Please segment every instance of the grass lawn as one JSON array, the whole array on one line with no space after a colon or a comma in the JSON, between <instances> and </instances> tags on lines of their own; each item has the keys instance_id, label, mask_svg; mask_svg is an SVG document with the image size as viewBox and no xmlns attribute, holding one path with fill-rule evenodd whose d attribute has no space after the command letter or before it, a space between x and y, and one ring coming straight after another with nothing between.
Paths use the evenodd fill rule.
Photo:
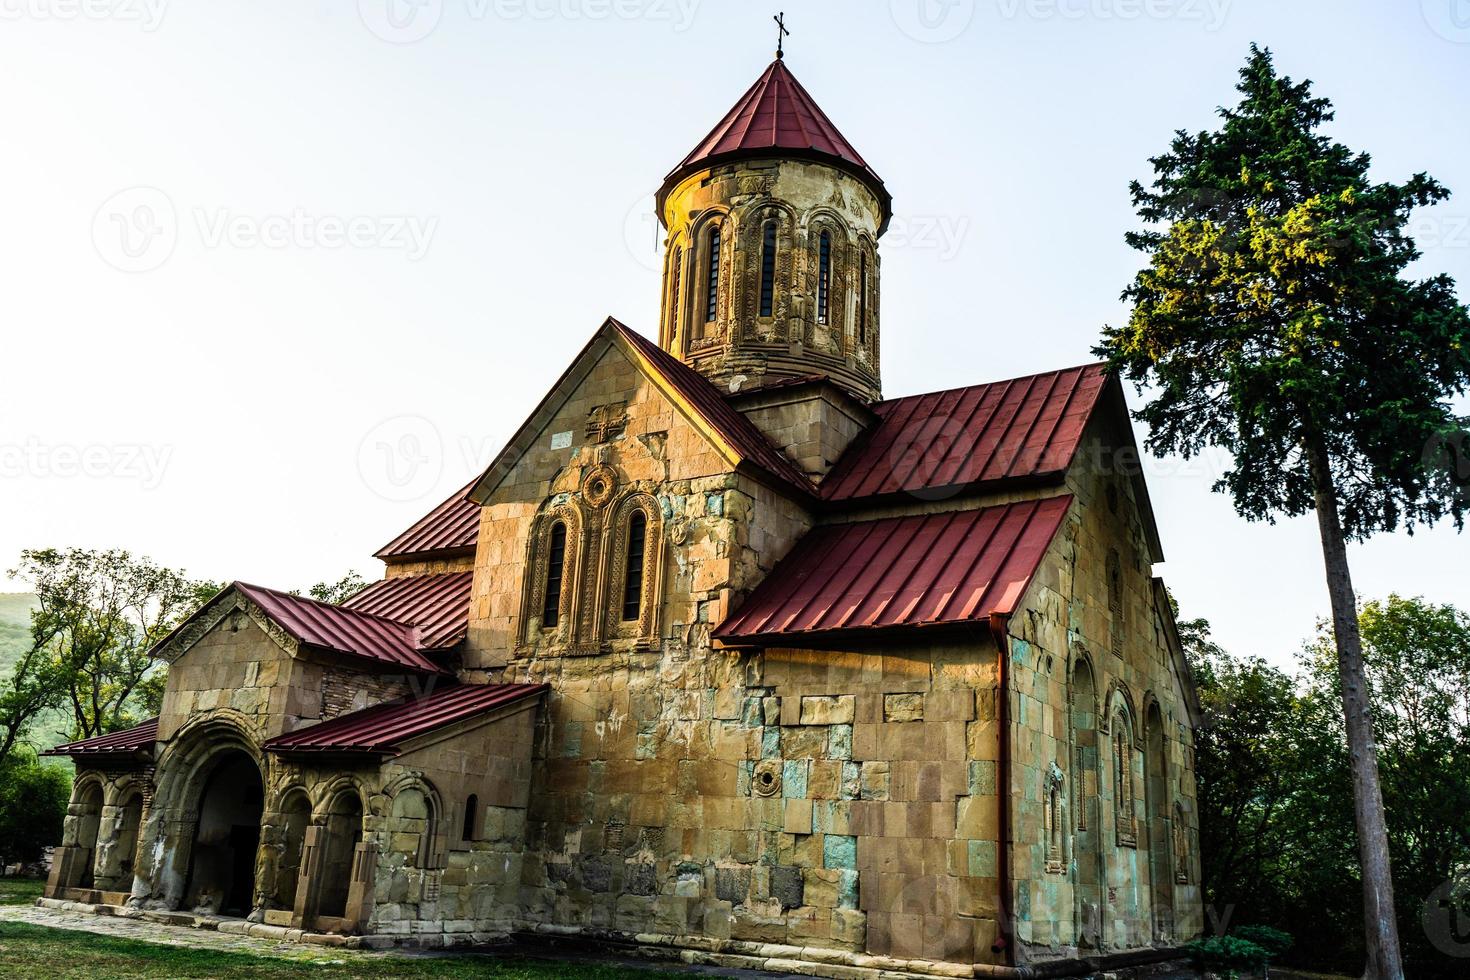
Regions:
<instances>
[{"instance_id":1,"label":"grass lawn","mask_svg":"<svg viewBox=\"0 0 1470 980\"><path fill-rule=\"evenodd\" d=\"M629 968L474 956L382 956L304 961L164 945L20 923L0 922L0 976L63 978L263 978L305 977L362 978L490 978L494 980L648 980L674 976Z\"/></svg>"},{"instance_id":2,"label":"grass lawn","mask_svg":"<svg viewBox=\"0 0 1470 980\"><path fill-rule=\"evenodd\" d=\"M45 883L43 879L21 878L0 878L0 905L28 905L33 903L41 896Z\"/></svg>"}]
</instances>

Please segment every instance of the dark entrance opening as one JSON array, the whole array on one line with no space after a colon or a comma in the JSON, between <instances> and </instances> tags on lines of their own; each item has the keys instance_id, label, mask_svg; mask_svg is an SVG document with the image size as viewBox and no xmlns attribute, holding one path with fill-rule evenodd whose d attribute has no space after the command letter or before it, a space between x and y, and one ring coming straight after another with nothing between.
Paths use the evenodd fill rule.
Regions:
<instances>
[{"instance_id":1,"label":"dark entrance opening","mask_svg":"<svg viewBox=\"0 0 1470 980\"><path fill-rule=\"evenodd\" d=\"M207 774L200 801L198 822L185 895L185 907L201 913L242 916L251 912L254 892L254 869L259 840L263 795L260 773L255 761L243 752L233 751L222 757Z\"/></svg>"},{"instance_id":2,"label":"dark entrance opening","mask_svg":"<svg viewBox=\"0 0 1470 980\"><path fill-rule=\"evenodd\" d=\"M356 793L349 791L341 794L333 801L327 821L319 914L332 917L344 917L351 884L354 858L357 846L361 840L363 811L361 802Z\"/></svg>"}]
</instances>

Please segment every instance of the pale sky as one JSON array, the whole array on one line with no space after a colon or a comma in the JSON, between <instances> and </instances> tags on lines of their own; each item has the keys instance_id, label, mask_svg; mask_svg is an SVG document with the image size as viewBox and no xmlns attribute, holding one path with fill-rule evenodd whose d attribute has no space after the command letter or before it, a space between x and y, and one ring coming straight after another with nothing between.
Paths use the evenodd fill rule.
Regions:
<instances>
[{"instance_id":1,"label":"pale sky","mask_svg":"<svg viewBox=\"0 0 1470 980\"><path fill-rule=\"evenodd\" d=\"M1461 194L1418 219L1423 274L1446 271L1470 291L1470 6L1461 0L787 0L770 5L707 0L0 0L3 341L0 345L0 572L27 546L124 547L199 576L299 589L355 568L371 579L382 573L371 553L465 481L497 451L608 313L656 336L658 238L650 194L770 61L778 6L788 14L788 64L893 191L897 218L883 242L884 393L906 395L1087 362L1101 326L1127 318L1117 295L1141 262L1121 238L1135 224L1126 189L1177 129L1209 126L1253 40L1274 48L1281 71L1311 78L1339 107L1334 135L1374 155L1375 177L1399 180L1423 169ZM1314 520L1250 526L1210 487L1209 467L1154 462L1150 483L1168 562L1158 567L1190 616L1207 616L1229 649L1286 659L1328 609ZM1469 539L1448 528L1382 537L1351 552L1357 588L1367 598L1397 591L1470 606Z\"/></svg>"}]
</instances>

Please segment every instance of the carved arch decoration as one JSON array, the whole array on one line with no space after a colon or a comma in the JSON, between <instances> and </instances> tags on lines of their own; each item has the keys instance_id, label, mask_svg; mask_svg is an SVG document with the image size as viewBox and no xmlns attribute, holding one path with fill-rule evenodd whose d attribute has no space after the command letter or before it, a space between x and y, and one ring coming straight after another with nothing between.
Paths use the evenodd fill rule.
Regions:
<instances>
[{"instance_id":1,"label":"carved arch decoration","mask_svg":"<svg viewBox=\"0 0 1470 980\"><path fill-rule=\"evenodd\" d=\"M849 349L877 376L879 372L880 285L879 262L876 244L868 234L860 233L854 246L853 284L854 322L848 339Z\"/></svg>"},{"instance_id":2,"label":"carved arch decoration","mask_svg":"<svg viewBox=\"0 0 1470 980\"><path fill-rule=\"evenodd\" d=\"M687 297L684 309L687 315L687 350L692 353L719 346L733 335L729 328L732 318L731 300L734 258L738 253L739 223L733 211L723 206L712 206L690 221L690 247L686 250L689 275L684 289ZM716 227L720 233L714 316L712 320L707 317L711 232Z\"/></svg>"},{"instance_id":3,"label":"carved arch decoration","mask_svg":"<svg viewBox=\"0 0 1470 980\"><path fill-rule=\"evenodd\" d=\"M587 523L582 506L567 495L559 495L534 518L529 535L521 616L521 629L523 652L543 641L562 648L571 643L578 617L579 595L577 585L581 577L584 537ZM560 611L556 626L548 628L542 624L549 568L551 531L559 521L566 529L558 607Z\"/></svg>"},{"instance_id":4,"label":"carved arch decoration","mask_svg":"<svg viewBox=\"0 0 1470 980\"><path fill-rule=\"evenodd\" d=\"M385 816L390 822L404 819L398 810L406 792L416 793L423 801L426 811L423 827L418 833L420 840L413 858L414 867L428 871L442 869L447 861L447 837L449 821L447 817L443 798L434 785L419 773L410 773L398 777L381 791L386 801ZM390 830L402 830L390 826Z\"/></svg>"},{"instance_id":5,"label":"carved arch decoration","mask_svg":"<svg viewBox=\"0 0 1470 980\"><path fill-rule=\"evenodd\" d=\"M1131 696L1121 681L1115 681L1107 701L1110 724L1109 741L1112 770L1113 796L1117 845L1124 847L1137 848L1136 788L1135 755L1142 748L1138 744L1138 726Z\"/></svg>"},{"instance_id":6,"label":"carved arch decoration","mask_svg":"<svg viewBox=\"0 0 1470 980\"><path fill-rule=\"evenodd\" d=\"M732 341L747 340L763 343L786 343L788 338L780 332L781 325L789 322L793 314L794 272L797 247L795 212L788 204L772 200L765 200L747 206L739 211L740 236L735 261L740 264L737 272L740 288L735 292L734 323L731 334ZM773 221L776 227L772 309L771 316L762 316L760 308L764 263L764 238L767 225Z\"/></svg>"},{"instance_id":7,"label":"carved arch decoration","mask_svg":"<svg viewBox=\"0 0 1470 980\"><path fill-rule=\"evenodd\" d=\"M801 278L802 292L810 304L807 336L802 340L816 350L835 356L844 356L847 333L848 307L851 297L852 233L846 221L834 209L823 207L810 210L803 216L804 258L804 274ZM821 235L825 230L830 236L830 273L828 288L828 317L825 323L820 322L820 265Z\"/></svg>"},{"instance_id":8,"label":"carved arch decoration","mask_svg":"<svg viewBox=\"0 0 1470 980\"><path fill-rule=\"evenodd\" d=\"M675 344L681 342L678 337L678 329L683 321L680 315L682 291L685 285L684 265L686 260L685 252L687 241L680 231L672 231L666 240L663 258L662 280L663 300L660 310L660 346L667 350L676 350Z\"/></svg>"},{"instance_id":9,"label":"carved arch decoration","mask_svg":"<svg viewBox=\"0 0 1470 980\"><path fill-rule=\"evenodd\" d=\"M1099 792L1099 733L1104 727L1099 711L1096 668L1090 654L1082 643L1076 641L1068 671L1067 695L1069 732L1075 761L1073 801L1075 829L1080 832L1088 831L1090 802Z\"/></svg>"},{"instance_id":10,"label":"carved arch decoration","mask_svg":"<svg viewBox=\"0 0 1470 980\"><path fill-rule=\"evenodd\" d=\"M606 610L606 637L613 639L634 639L642 647L651 647L658 639L662 588L662 574L666 544L662 509L656 497L644 491L631 490L624 493L611 508L603 543L606 587L603 591L602 607ZM629 571L629 531L634 512L641 512L645 522L639 613L637 620L623 620L624 589Z\"/></svg>"}]
</instances>

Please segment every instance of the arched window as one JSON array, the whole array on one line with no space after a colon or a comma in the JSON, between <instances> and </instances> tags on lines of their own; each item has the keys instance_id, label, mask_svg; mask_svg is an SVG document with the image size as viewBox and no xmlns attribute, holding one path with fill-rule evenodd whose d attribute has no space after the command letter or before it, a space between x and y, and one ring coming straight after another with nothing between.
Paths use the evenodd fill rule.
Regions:
<instances>
[{"instance_id":1,"label":"arched window","mask_svg":"<svg viewBox=\"0 0 1470 980\"><path fill-rule=\"evenodd\" d=\"M829 299L831 279L831 237L829 231L823 231L820 236L819 253L818 312L818 322L826 325L829 321L829 311L830 303Z\"/></svg>"},{"instance_id":2,"label":"arched window","mask_svg":"<svg viewBox=\"0 0 1470 980\"><path fill-rule=\"evenodd\" d=\"M1174 806L1173 819L1173 836L1176 882L1183 884L1187 884L1189 880L1189 862L1188 829L1183 806L1177 801Z\"/></svg>"},{"instance_id":3,"label":"arched window","mask_svg":"<svg viewBox=\"0 0 1470 980\"><path fill-rule=\"evenodd\" d=\"M1114 791L1118 844L1126 846L1136 846L1136 837L1132 764L1131 730L1127 716L1121 711L1114 717L1112 738L1113 746Z\"/></svg>"},{"instance_id":4,"label":"arched window","mask_svg":"<svg viewBox=\"0 0 1470 980\"><path fill-rule=\"evenodd\" d=\"M559 625L561 596L566 552L566 524L561 521L556 521L550 530L548 555L542 615L542 628L554 628Z\"/></svg>"},{"instance_id":5,"label":"arched window","mask_svg":"<svg viewBox=\"0 0 1470 980\"><path fill-rule=\"evenodd\" d=\"M671 272L670 321L670 336L676 338L678 334L680 305L680 297L683 254L682 246L676 246L673 255L673 264Z\"/></svg>"},{"instance_id":6,"label":"arched window","mask_svg":"<svg viewBox=\"0 0 1470 980\"><path fill-rule=\"evenodd\" d=\"M760 296L760 316L768 317L773 315L774 297L774 285L776 265L777 227L775 221L768 221L764 227L763 233Z\"/></svg>"},{"instance_id":7,"label":"arched window","mask_svg":"<svg viewBox=\"0 0 1470 980\"><path fill-rule=\"evenodd\" d=\"M1124 628L1125 630L1122 572L1120 558L1116 550L1110 550L1106 562L1108 603L1111 620L1111 646L1114 653L1121 656L1123 651Z\"/></svg>"},{"instance_id":8,"label":"arched window","mask_svg":"<svg viewBox=\"0 0 1470 980\"><path fill-rule=\"evenodd\" d=\"M476 794L470 794L465 801L464 820L462 832L462 840L466 842L475 841L478 837L478 800Z\"/></svg>"},{"instance_id":9,"label":"arched window","mask_svg":"<svg viewBox=\"0 0 1470 980\"><path fill-rule=\"evenodd\" d=\"M627 528L626 557L621 619L626 622L639 620L642 608L645 550L646 546L647 518L643 511L639 509L631 512Z\"/></svg>"},{"instance_id":10,"label":"arched window","mask_svg":"<svg viewBox=\"0 0 1470 980\"><path fill-rule=\"evenodd\" d=\"M1064 824L1062 801L1062 789L1063 775L1059 767L1053 762L1044 780L1045 794L1045 807L1043 815L1046 844L1046 873L1060 873L1064 872L1063 853L1063 838L1062 831Z\"/></svg>"},{"instance_id":11,"label":"arched window","mask_svg":"<svg viewBox=\"0 0 1470 980\"><path fill-rule=\"evenodd\" d=\"M858 331L860 344L866 345L867 331L867 312L868 290L867 255L864 250L860 255L858 311Z\"/></svg>"},{"instance_id":12,"label":"arched window","mask_svg":"<svg viewBox=\"0 0 1470 980\"><path fill-rule=\"evenodd\" d=\"M712 322L716 319L718 307L718 290L720 266L721 232L719 226L711 227L708 237L706 298L706 322Z\"/></svg>"}]
</instances>

